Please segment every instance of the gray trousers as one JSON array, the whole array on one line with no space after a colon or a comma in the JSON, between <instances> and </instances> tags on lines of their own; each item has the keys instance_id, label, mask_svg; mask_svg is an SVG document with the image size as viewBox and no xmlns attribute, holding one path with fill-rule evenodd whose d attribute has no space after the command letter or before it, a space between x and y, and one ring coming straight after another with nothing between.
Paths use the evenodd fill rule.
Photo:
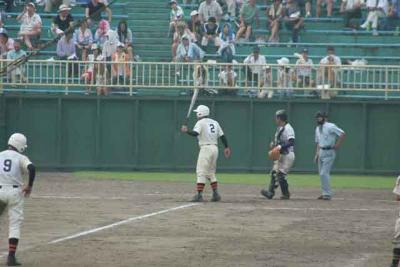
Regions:
<instances>
[{"instance_id":1,"label":"gray trousers","mask_svg":"<svg viewBox=\"0 0 400 267\"><path fill-rule=\"evenodd\" d=\"M332 194L331 188L330 185L330 173L333 166L335 160L336 154L335 150L331 149L333 150L320 150L319 155L318 166L321 183L321 188L323 197L324 196L331 196Z\"/></svg>"}]
</instances>

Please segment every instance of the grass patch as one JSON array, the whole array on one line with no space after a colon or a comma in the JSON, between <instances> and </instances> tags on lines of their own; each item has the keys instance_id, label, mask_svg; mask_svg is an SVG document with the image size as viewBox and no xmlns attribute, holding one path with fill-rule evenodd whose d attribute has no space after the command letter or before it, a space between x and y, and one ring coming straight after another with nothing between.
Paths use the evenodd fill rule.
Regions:
<instances>
[{"instance_id":1,"label":"grass patch","mask_svg":"<svg viewBox=\"0 0 400 267\"><path fill-rule=\"evenodd\" d=\"M195 174L193 173L151 172L75 172L74 177L83 178L110 180L141 181L158 182L180 182L195 183ZM393 189L396 180L395 177L379 176L338 175L332 175L332 186L336 188L384 189ZM269 180L269 176L266 174L232 174L222 173L217 175L219 181L223 184L235 184L258 185L265 185ZM309 188L315 188L320 186L319 176L311 174L290 174L288 179L291 186Z\"/></svg>"}]
</instances>

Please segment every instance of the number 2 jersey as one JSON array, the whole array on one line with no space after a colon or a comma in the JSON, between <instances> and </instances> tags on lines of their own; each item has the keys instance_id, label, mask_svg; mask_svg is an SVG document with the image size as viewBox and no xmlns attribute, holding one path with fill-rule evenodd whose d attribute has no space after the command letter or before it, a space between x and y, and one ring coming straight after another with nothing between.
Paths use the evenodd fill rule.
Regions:
<instances>
[{"instance_id":1,"label":"number 2 jersey","mask_svg":"<svg viewBox=\"0 0 400 267\"><path fill-rule=\"evenodd\" d=\"M27 169L28 165L32 164L30 160L25 156L13 150L6 150L0 153L0 185L16 185L23 186L23 174L27 173Z\"/></svg>"},{"instance_id":2,"label":"number 2 jersey","mask_svg":"<svg viewBox=\"0 0 400 267\"><path fill-rule=\"evenodd\" d=\"M218 145L218 138L224 135L223 131L218 122L212 119L208 118L204 118L199 120L198 120L194 127L193 131L197 132L199 135L197 136L199 144L199 146L208 145Z\"/></svg>"}]
</instances>

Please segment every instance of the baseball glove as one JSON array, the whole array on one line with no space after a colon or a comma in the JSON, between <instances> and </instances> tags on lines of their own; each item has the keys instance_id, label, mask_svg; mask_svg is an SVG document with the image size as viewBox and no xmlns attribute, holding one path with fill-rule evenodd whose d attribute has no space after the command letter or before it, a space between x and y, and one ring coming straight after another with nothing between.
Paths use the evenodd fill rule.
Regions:
<instances>
[{"instance_id":1,"label":"baseball glove","mask_svg":"<svg viewBox=\"0 0 400 267\"><path fill-rule=\"evenodd\" d=\"M271 149L268 153L268 159L274 161L279 160L280 156L280 151L281 147L279 146L275 146L275 147Z\"/></svg>"}]
</instances>

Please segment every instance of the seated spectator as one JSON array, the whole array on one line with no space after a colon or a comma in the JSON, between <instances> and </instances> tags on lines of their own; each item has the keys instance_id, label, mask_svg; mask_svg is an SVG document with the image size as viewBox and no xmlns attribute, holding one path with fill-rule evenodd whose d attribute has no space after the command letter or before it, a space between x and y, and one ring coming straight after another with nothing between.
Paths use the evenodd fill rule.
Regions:
<instances>
[{"instance_id":1,"label":"seated spectator","mask_svg":"<svg viewBox=\"0 0 400 267\"><path fill-rule=\"evenodd\" d=\"M51 12L53 8L58 8L62 5L68 6L70 4L70 0L45 0L45 5L44 12Z\"/></svg>"},{"instance_id":2,"label":"seated spectator","mask_svg":"<svg viewBox=\"0 0 400 267\"><path fill-rule=\"evenodd\" d=\"M218 75L220 81L220 85L224 87L229 87L233 89L222 89L219 90L219 94L224 95L236 95L237 93L237 89L234 89L236 87L237 83L236 78L237 80L237 73L233 70L232 65L233 64L230 64L226 65L224 70L221 71Z\"/></svg>"},{"instance_id":3,"label":"seated spectator","mask_svg":"<svg viewBox=\"0 0 400 267\"><path fill-rule=\"evenodd\" d=\"M0 31L0 59L3 59L7 57L7 53L12 50L14 49L14 40L8 36L8 35L7 31L3 28L1 28Z\"/></svg>"},{"instance_id":4,"label":"seated spectator","mask_svg":"<svg viewBox=\"0 0 400 267\"><path fill-rule=\"evenodd\" d=\"M172 46L172 55L173 61L176 57L176 55L177 49L181 42L183 36L187 36L189 38L190 42L194 42L194 38L191 33L186 24L184 21L179 21L176 26L176 28L174 34Z\"/></svg>"},{"instance_id":5,"label":"seated spectator","mask_svg":"<svg viewBox=\"0 0 400 267\"><path fill-rule=\"evenodd\" d=\"M182 37L182 41L179 45L177 49L176 61L179 62L186 62L201 61L204 57L205 54L203 50L196 45L195 43L191 42L189 36L184 36Z\"/></svg>"},{"instance_id":6,"label":"seated spectator","mask_svg":"<svg viewBox=\"0 0 400 267\"><path fill-rule=\"evenodd\" d=\"M94 36L94 42L98 44L99 46L103 46L103 45L107 39L107 34L110 29L110 25L108 21L106 20L101 20L99 23L99 24Z\"/></svg>"},{"instance_id":7,"label":"seated spectator","mask_svg":"<svg viewBox=\"0 0 400 267\"><path fill-rule=\"evenodd\" d=\"M385 30L390 31L396 30L398 32L395 34L399 34L400 26L400 0L391 0L389 5L389 9L387 17L385 18L384 27Z\"/></svg>"},{"instance_id":8,"label":"seated spectator","mask_svg":"<svg viewBox=\"0 0 400 267\"><path fill-rule=\"evenodd\" d=\"M108 72L109 74L109 70L104 61L103 55L99 55L96 59L96 61L94 71L97 94L98 95L103 95L105 96L109 94L109 87L110 83L107 83L107 82L109 78Z\"/></svg>"},{"instance_id":9,"label":"seated spectator","mask_svg":"<svg viewBox=\"0 0 400 267\"><path fill-rule=\"evenodd\" d=\"M216 19L217 23L219 22L223 14L222 8L221 7L217 1L213 0L204 0L200 5L198 11L200 18L201 23L206 23L210 17L214 17Z\"/></svg>"},{"instance_id":10,"label":"seated spectator","mask_svg":"<svg viewBox=\"0 0 400 267\"><path fill-rule=\"evenodd\" d=\"M14 1L15 0L6 0L4 1L5 5L5 12L12 12L12 8L15 6Z\"/></svg>"},{"instance_id":11,"label":"seated spectator","mask_svg":"<svg viewBox=\"0 0 400 267\"><path fill-rule=\"evenodd\" d=\"M335 66L339 66L342 65L341 60L338 56L335 55L335 49L332 47L328 47L327 50L327 56L323 58L320 62L319 79L319 84L328 84L333 87L337 86L336 85L339 80L339 69Z\"/></svg>"},{"instance_id":12,"label":"seated spectator","mask_svg":"<svg viewBox=\"0 0 400 267\"><path fill-rule=\"evenodd\" d=\"M195 43L197 43L201 41L203 29L202 26L199 16L199 14L197 10L195 10L190 13L191 18L187 24L191 34L193 37Z\"/></svg>"},{"instance_id":13,"label":"seated spectator","mask_svg":"<svg viewBox=\"0 0 400 267\"><path fill-rule=\"evenodd\" d=\"M240 27L237 33L236 38L237 41L241 38L244 33L245 35L244 40L249 41L254 23L255 21L258 27L259 23L258 10L257 8L255 0L248 0L248 3L244 4L241 9L240 12Z\"/></svg>"},{"instance_id":14,"label":"seated spectator","mask_svg":"<svg viewBox=\"0 0 400 267\"><path fill-rule=\"evenodd\" d=\"M72 33L68 33L65 35L58 41L57 46L57 51L56 51L58 59L63 60L75 61L78 59L76 55L76 48ZM68 77L71 77L78 72L78 67L76 63L69 63L68 66L68 71L67 73Z\"/></svg>"},{"instance_id":15,"label":"seated spectator","mask_svg":"<svg viewBox=\"0 0 400 267\"><path fill-rule=\"evenodd\" d=\"M287 29L292 31L292 36L291 40L294 44L298 42L299 34L300 30L303 25L304 20L301 16L301 12L297 4L294 0L287 0L287 5L286 5L284 21L285 21L285 25Z\"/></svg>"},{"instance_id":16,"label":"seated spectator","mask_svg":"<svg viewBox=\"0 0 400 267\"><path fill-rule=\"evenodd\" d=\"M53 18L52 26L51 27L52 32L56 35L63 35L66 30L73 25L74 20L71 14L70 13L71 8L67 5L62 4L59 8L57 16Z\"/></svg>"},{"instance_id":17,"label":"seated spectator","mask_svg":"<svg viewBox=\"0 0 400 267\"><path fill-rule=\"evenodd\" d=\"M167 35L171 36L169 35L174 32L177 22L182 20L184 18L184 14L183 9L179 6L177 5L177 1L175 0L171 0L170 3L171 10L170 15L169 34Z\"/></svg>"},{"instance_id":18,"label":"seated spectator","mask_svg":"<svg viewBox=\"0 0 400 267\"><path fill-rule=\"evenodd\" d=\"M227 12L228 16L233 18L236 17L236 0L224 0L224 2L227 8Z\"/></svg>"},{"instance_id":19,"label":"seated spectator","mask_svg":"<svg viewBox=\"0 0 400 267\"><path fill-rule=\"evenodd\" d=\"M112 57L115 52L117 51L117 47L119 43L118 39L118 35L116 31L112 30L109 30L107 34L107 39L104 44L102 48L102 55L105 61L109 62L112 61ZM110 74L111 73L111 69L108 64L108 68Z\"/></svg>"},{"instance_id":20,"label":"seated spectator","mask_svg":"<svg viewBox=\"0 0 400 267\"><path fill-rule=\"evenodd\" d=\"M255 82L256 86L260 88L264 86L265 75L266 67L266 61L265 56L261 55L260 54L260 49L257 45L253 49L253 53L246 57L247 58L243 61L245 65L246 64L247 64L246 69L247 78L246 85L247 88L248 82L252 83L251 87L255 86L253 85Z\"/></svg>"},{"instance_id":21,"label":"seated spectator","mask_svg":"<svg viewBox=\"0 0 400 267\"><path fill-rule=\"evenodd\" d=\"M213 17L209 17L208 22L203 25L203 36L201 44L204 47L208 46L209 42L211 41L217 47L221 46L220 45L219 34L219 26L216 22L216 19Z\"/></svg>"},{"instance_id":22,"label":"seated spectator","mask_svg":"<svg viewBox=\"0 0 400 267\"><path fill-rule=\"evenodd\" d=\"M324 2L326 5L327 13L327 17L332 17L332 13L333 9L334 0L317 0L316 3L316 17L320 17L321 15L321 7Z\"/></svg>"},{"instance_id":23,"label":"seated spectator","mask_svg":"<svg viewBox=\"0 0 400 267\"><path fill-rule=\"evenodd\" d=\"M126 20L121 20L118 25L117 29L118 37L119 43L120 41L123 45L124 43L124 47L127 52L129 56L130 60L132 60L134 59L133 40L133 35L131 30L129 29L128 24Z\"/></svg>"},{"instance_id":24,"label":"seated spectator","mask_svg":"<svg viewBox=\"0 0 400 267\"><path fill-rule=\"evenodd\" d=\"M96 65L94 63L99 56L103 57L101 56L102 52L100 47L96 44L92 44L91 49L91 54L88 55L88 64L80 78L87 84L92 84L94 81L95 76L94 74ZM89 94L91 90L91 89L89 85L86 89L86 93L84 94Z\"/></svg>"},{"instance_id":25,"label":"seated spectator","mask_svg":"<svg viewBox=\"0 0 400 267\"><path fill-rule=\"evenodd\" d=\"M303 49L301 53L302 54L294 54L299 57L298 58L296 62L295 75L296 73L296 83L297 87L305 88L309 88L314 86L314 82L312 79L312 75L313 61L308 56L308 49Z\"/></svg>"},{"instance_id":26,"label":"seated spectator","mask_svg":"<svg viewBox=\"0 0 400 267\"><path fill-rule=\"evenodd\" d=\"M19 35L25 43L29 50L33 50L36 45L39 41L41 32L42 25L42 21L40 17L36 12L35 4L31 2L26 4L22 13L16 17L18 21L20 21L21 25Z\"/></svg>"},{"instance_id":27,"label":"seated spectator","mask_svg":"<svg viewBox=\"0 0 400 267\"><path fill-rule=\"evenodd\" d=\"M273 4L266 11L268 19L269 27L271 33L268 42L273 43L278 43L279 41L279 32L281 21L283 17L284 13L284 7L282 3L282 0L274 0Z\"/></svg>"},{"instance_id":28,"label":"seated spectator","mask_svg":"<svg viewBox=\"0 0 400 267\"><path fill-rule=\"evenodd\" d=\"M310 17L311 15L311 0L297 0L297 3L302 13L303 11L305 15L305 17Z\"/></svg>"},{"instance_id":29,"label":"seated spectator","mask_svg":"<svg viewBox=\"0 0 400 267\"><path fill-rule=\"evenodd\" d=\"M236 52L235 45L235 35L231 26L229 23L225 23L223 27L221 32L219 36L220 46L218 53L222 58L222 62L226 62L231 63Z\"/></svg>"},{"instance_id":30,"label":"seated spectator","mask_svg":"<svg viewBox=\"0 0 400 267\"><path fill-rule=\"evenodd\" d=\"M358 26L350 21L353 19L360 19L362 16L361 8L363 1L364 0L343 0L340 8L340 12L343 16L344 20L344 27L348 28L352 28L356 29Z\"/></svg>"},{"instance_id":31,"label":"seated spectator","mask_svg":"<svg viewBox=\"0 0 400 267\"><path fill-rule=\"evenodd\" d=\"M288 66L290 63L289 59L285 57L281 57L283 58L277 60L278 66L279 64L278 74L278 78L277 85L280 98L289 97L291 97L293 93L293 85L294 73L290 66ZM268 96L268 98L272 98L273 93L272 92L274 91L269 91L271 92Z\"/></svg>"},{"instance_id":32,"label":"seated spectator","mask_svg":"<svg viewBox=\"0 0 400 267\"><path fill-rule=\"evenodd\" d=\"M117 51L113 54L112 59L112 76L113 84L117 84L120 85L125 84L128 80L129 82L130 72L130 66L128 63L130 60L129 55L126 53L124 44L122 43L118 43L117 47Z\"/></svg>"},{"instance_id":33,"label":"seated spectator","mask_svg":"<svg viewBox=\"0 0 400 267\"><path fill-rule=\"evenodd\" d=\"M108 17L108 22L111 23L112 19L112 12L110 8L105 4L100 1L102 0L89 0L89 1L85 10L85 15L87 19L88 17L88 25L92 26L100 21L102 16L102 12L105 12L107 13Z\"/></svg>"},{"instance_id":34,"label":"seated spectator","mask_svg":"<svg viewBox=\"0 0 400 267\"><path fill-rule=\"evenodd\" d=\"M208 87L209 77L208 67L205 65L196 64L194 67L193 74L192 73L194 87L197 88L202 89L206 89L203 91L208 91Z\"/></svg>"},{"instance_id":35,"label":"seated spectator","mask_svg":"<svg viewBox=\"0 0 400 267\"><path fill-rule=\"evenodd\" d=\"M378 35L378 30L377 32L379 18L383 18L387 16L385 15L388 14L389 9L389 5L388 0L367 0L366 2L366 6L368 10L368 14L366 20L360 27L364 29L368 29L369 30L372 26L373 33L371 33L375 36Z\"/></svg>"},{"instance_id":36,"label":"seated spectator","mask_svg":"<svg viewBox=\"0 0 400 267\"><path fill-rule=\"evenodd\" d=\"M74 37L74 42L76 46L76 51L78 56L82 61L86 61L87 59L87 53L93 42L93 37L92 33L88 27L87 22L84 21L79 28L75 30Z\"/></svg>"},{"instance_id":37,"label":"seated spectator","mask_svg":"<svg viewBox=\"0 0 400 267\"><path fill-rule=\"evenodd\" d=\"M8 68L8 79L12 82L10 83L20 82L24 82L26 79L24 75L24 68L21 66L12 66ZM13 61L27 56L26 52L21 49L21 45L20 41L16 40L14 42L14 49L7 52L7 59Z\"/></svg>"}]
</instances>

